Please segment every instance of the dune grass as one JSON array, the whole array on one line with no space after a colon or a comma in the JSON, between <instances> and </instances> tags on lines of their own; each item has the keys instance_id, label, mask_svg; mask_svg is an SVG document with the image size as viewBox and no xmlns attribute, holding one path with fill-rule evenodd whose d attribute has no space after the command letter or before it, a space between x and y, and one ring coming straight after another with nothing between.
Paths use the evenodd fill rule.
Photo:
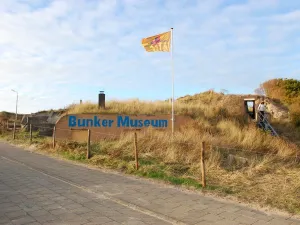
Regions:
<instances>
[{"instance_id":1,"label":"dune grass","mask_svg":"<svg viewBox=\"0 0 300 225\"><path fill-rule=\"evenodd\" d=\"M221 95L217 93L211 92L213 93L203 93L199 96L197 101L193 97L185 97L180 99L175 102L175 113L179 115L188 115L194 118L197 118L205 116L206 118L218 116L237 116L242 114L241 112L243 105L241 99L243 98L236 96L227 96ZM86 113L107 113L130 114L132 115L137 114L170 114L171 110L171 106L170 102L166 101L141 101L137 99L122 101L110 101L106 102L106 109L98 108L97 104L90 102L84 102L83 104L71 105L67 108L67 113L71 114Z\"/></svg>"},{"instance_id":2,"label":"dune grass","mask_svg":"<svg viewBox=\"0 0 300 225\"><path fill-rule=\"evenodd\" d=\"M200 141L205 141L214 145L218 145L255 151L268 152L276 153L282 156L291 156L296 155L299 151L299 147L294 143L282 138L275 138L264 132L256 128L253 123L249 123L243 109L243 96L233 95L225 95L213 92L206 92L192 96L186 96L179 99L175 102L175 113L178 115L184 115L189 116L194 119L193 124L188 125L181 132L176 134L183 143L188 143L191 152L197 147L198 149ZM67 114L92 113L100 113L137 114L170 114L171 110L171 104L166 101L160 101L150 102L135 100L130 100L126 101L108 101L106 104L106 109L99 109L97 105L90 102L69 106L67 110ZM169 140L170 133L164 133L162 138L154 139L152 136L142 144L143 146L147 144L152 145L152 150L159 155L162 150L171 147L169 142L163 144L162 139ZM170 150L171 154L176 154L177 150L182 151L182 146L178 145ZM188 157L194 157L190 152Z\"/></svg>"},{"instance_id":3,"label":"dune grass","mask_svg":"<svg viewBox=\"0 0 300 225\"><path fill-rule=\"evenodd\" d=\"M64 141L59 141L54 150L52 147L52 139L48 138L35 136L33 140L33 144L36 150L52 155L103 168L113 169L126 173L164 181L171 184L183 186L189 188L203 190L201 184L200 149L200 142L212 137L197 136L193 136L194 132L178 134L174 137L174 142L170 142L169 136L165 133L153 131L146 133L138 133L138 139L139 161L140 167L138 171L135 170L133 139L132 133L123 135L117 140L105 140L91 145L91 158L86 160L86 143L80 143ZM209 143L205 157L207 176L207 187L204 191L211 191L220 196L231 196L244 202L257 204L264 207L271 207L279 209L295 214L300 214L299 189L300 161L280 154L257 154L250 151L235 150L238 152L230 151L229 149L215 146L211 149ZM238 161L231 164L227 160L230 155L241 156L247 159L247 164L238 165ZM25 144L29 145L28 139L25 135L17 134L17 139L12 143ZM2 135L2 138L6 137L6 140L12 141L10 133L9 136Z\"/></svg>"},{"instance_id":4,"label":"dune grass","mask_svg":"<svg viewBox=\"0 0 300 225\"><path fill-rule=\"evenodd\" d=\"M207 92L194 96L187 96L178 100L175 105L176 115L187 115L193 118L194 122L184 127L180 132L176 132L172 140L169 133L156 131L149 128L146 132L138 132L138 147L140 159L140 168L137 172L134 166L133 141L133 133L127 133L114 140L106 139L91 145L91 158L86 160L86 143L79 143L64 141L58 142L56 149L52 149L51 139L34 137L34 144L38 150L96 166L118 170L123 172L160 180L177 185L182 185L190 188L201 189L200 149L202 140L206 142L207 150L205 156L208 188L204 191L210 191L222 196L232 196L243 201L276 208L300 215L300 185L299 181L300 173L300 159L295 157L300 155L299 146L283 137L276 138L256 128L254 124L248 122L243 113L243 104L241 96L228 96L220 94ZM105 110L99 109L96 104L88 103L69 106L67 110L68 114L81 113L107 113L130 114L169 114L171 109L170 102L144 102L135 100L121 102L109 101ZM22 143L28 142L25 136L19 135L15 142ZM232 155L235 160L230 162Z\"/></svg>"}]
</instances>

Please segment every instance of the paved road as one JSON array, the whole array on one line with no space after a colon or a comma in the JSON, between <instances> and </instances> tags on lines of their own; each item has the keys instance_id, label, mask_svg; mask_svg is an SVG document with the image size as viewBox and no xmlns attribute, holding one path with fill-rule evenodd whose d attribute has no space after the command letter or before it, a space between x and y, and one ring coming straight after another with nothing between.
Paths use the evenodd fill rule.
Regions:
<instances>
[{"instance_id":1,"label":"paved road","mask_svg":"<svg viewBox=\"0 0 300 225\"><path fill-rule=\"evenodd\" d=\"M153 224L157 225L172 224L223 225L244 225L248 224L259 225L263 224L282 225L300 225L300 221L294 219L271 215L236 204L223 201L193 193L185 193L171 187L120 175L92 169L26 151L4 144L0 144L0 224L29 224L33 225L40 224L106 224L130 224L135 225Z\"/></svg>"}]
</instances>

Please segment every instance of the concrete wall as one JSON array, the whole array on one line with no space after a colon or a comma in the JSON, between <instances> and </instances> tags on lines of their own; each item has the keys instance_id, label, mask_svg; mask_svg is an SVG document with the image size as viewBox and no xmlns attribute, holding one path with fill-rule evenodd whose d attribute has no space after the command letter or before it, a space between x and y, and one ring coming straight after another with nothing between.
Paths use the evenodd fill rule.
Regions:
<instances>
[{"instance_id":1,"label":"concrete wall","mask_svg":"<svg viewBox=\"0 0 300 225\"><path fill-rule=\"evenodd\" d=\"M155 116L141 115L129 115L107 114L73 114L64 116L57 121L56 126L56 138L61 139L79 141L87 141L87 130L90 129L91 131L91 141L100 140L106 138L116 138L125 132L131 132L135 130L141 131L146 130L150 127L154 129L166 131L171 131L172 127L171 115L159 115ZM149 127L145 126L140 127L124 126L117 126L123 124L121 123L118 124L121 115L123 119L123 123L127 115L133 122L133 126L137 120L139 125L144 122L147 126L149 120L151 124L152 119L154 125L158 125L160 121L161 123L160 125L166 125L167 126L156 127L149 125ZM178 130L182 128L183 126L193 122L193 121L190 117L182 116L175 116L175 129ZM81 126L84 118L86 123L88 119L92 123L86 124L83 125L89 125L83 127L78 125L78 123L74 126L69 126L74 124L74 116L76 116L77 123L80 118ZM100 120L100 126L97 124L95 124L95 117ZM109 121L114 121L109 125ZM167 125L165 123L167 120Z\"/></svg>"},{"instance_id":2,"label":"concrete wall","mask_svg":"<svg viewBox=\"0 0 300 225\"><path fill-rule=\"evenodd\" d=\"M32 130L35 131L39 130L39 134L41 135L48 136L52 136L53 132L53 126L54 128L56 122L58 121L60 117L60 113L54 112L41 112L43 113L38 113L26 115L24 115L21 122L23 129L26 129L24 130L29 131L29 124L33 125L32 126Z\"/></svg>"}]
</instances>

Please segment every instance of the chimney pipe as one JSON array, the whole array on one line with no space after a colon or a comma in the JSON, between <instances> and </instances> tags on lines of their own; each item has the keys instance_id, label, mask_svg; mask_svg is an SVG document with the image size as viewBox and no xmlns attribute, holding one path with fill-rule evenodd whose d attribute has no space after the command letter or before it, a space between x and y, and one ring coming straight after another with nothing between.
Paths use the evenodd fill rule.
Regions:
<instances>
[{"instance_id":1,"label":"chimney pipe","mask_svg":"<svg viewBox=\"0 0 300 225\"><path fill-rule=\"evenodd\" d=\"M101 108L105 109L105 96L104 91L100 91L98 98L98 108Z\"/></svg>"}]
</instances>

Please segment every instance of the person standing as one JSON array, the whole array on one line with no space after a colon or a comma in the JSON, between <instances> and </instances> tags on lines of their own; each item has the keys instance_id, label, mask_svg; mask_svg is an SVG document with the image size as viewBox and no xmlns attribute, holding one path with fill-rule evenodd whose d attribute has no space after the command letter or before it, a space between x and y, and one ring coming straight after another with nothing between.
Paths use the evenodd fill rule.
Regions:
<instances>
[{"instance_id":1,"label":"person standing","mask_svg":"<svg viewBox=\"0 0 300 225\"><path fill-rule=\"evenodd\" d=\"M258 113L260 121L261 123L263 121L265 117L265 113L266 109L265 102L263 101L259 104L258 109Z\"/></svg>"}]
</instances>

